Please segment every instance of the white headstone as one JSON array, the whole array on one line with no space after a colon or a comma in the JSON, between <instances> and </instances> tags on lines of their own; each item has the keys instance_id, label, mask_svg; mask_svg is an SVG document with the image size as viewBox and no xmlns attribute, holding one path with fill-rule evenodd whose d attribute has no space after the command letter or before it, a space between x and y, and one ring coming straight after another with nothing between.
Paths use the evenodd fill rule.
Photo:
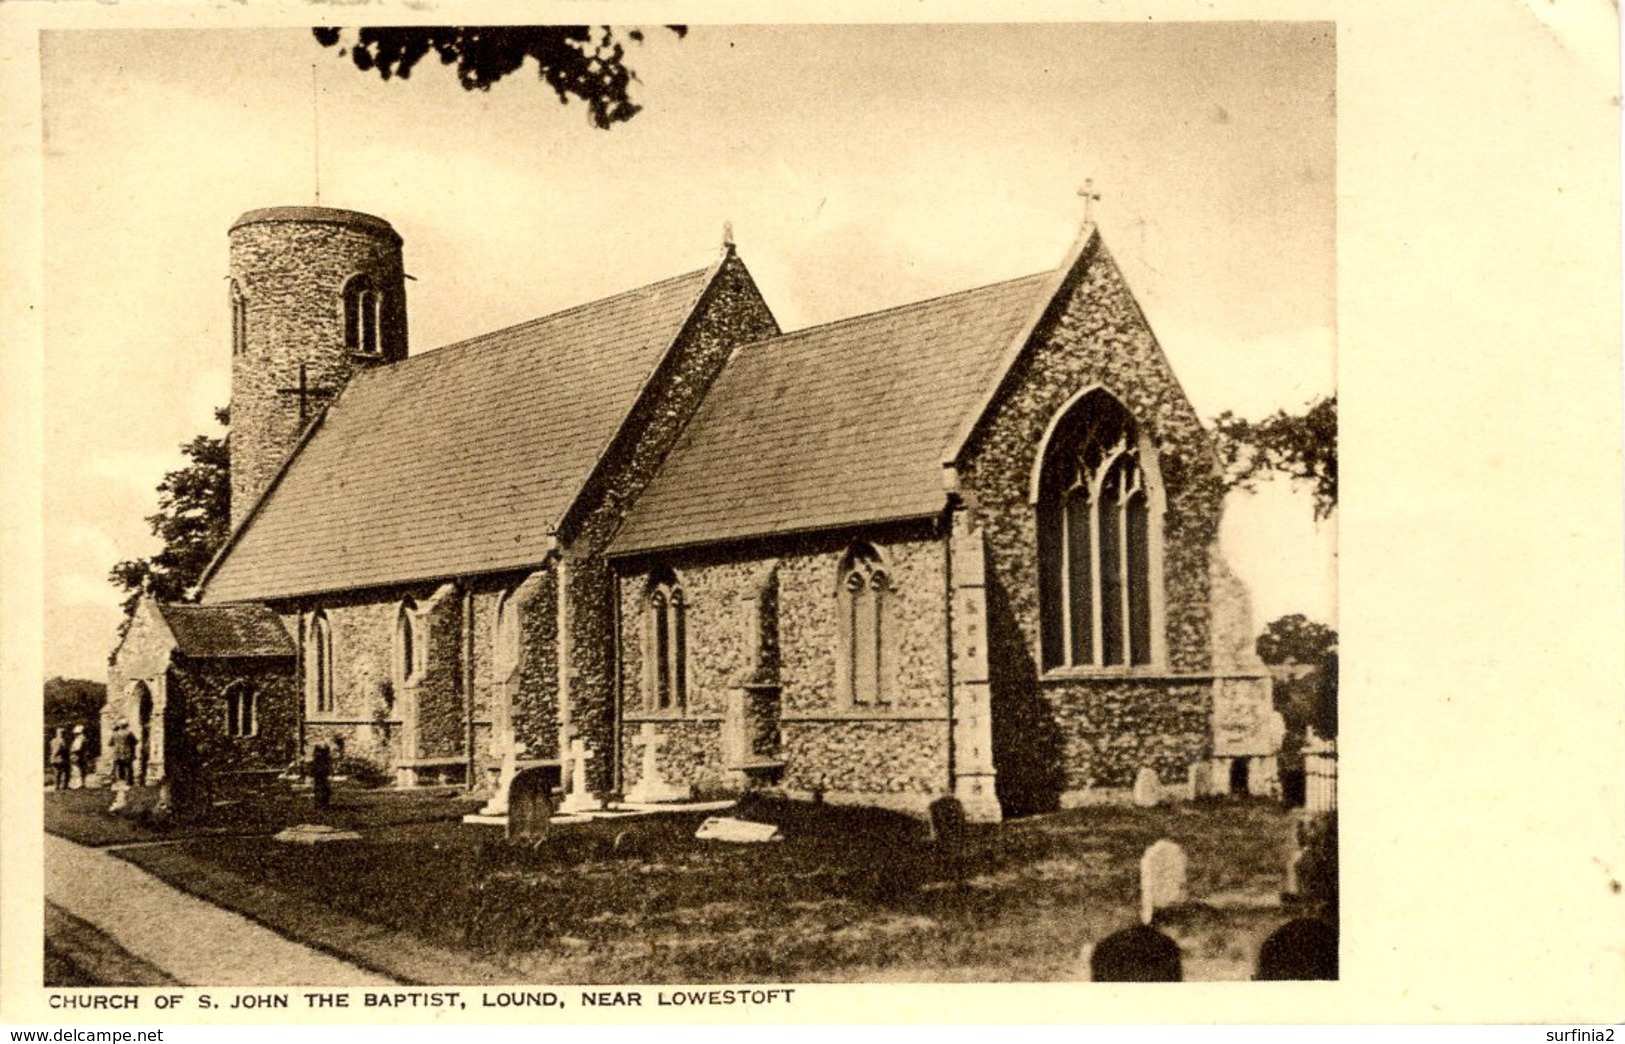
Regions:
<instances>
[{"instance_id":1,"label":"white headstone","mask_svg":"<svg viewBox=\"0 0 1625 1044\"><path fill-rule=\"evenodd\" d=\"M1162 839L1148 847L1140 862L1141 890L1141 921L1150 925L1157 910L1188 902L1188 887L1187 883L1188 863L1184 850L1172 840Z\"/></svg>"},{"instance_id":2,"label":"white headstone","mask_svg":"<svg viewBox=\"0 0 1625 1044\"><path fill-rule=\"evenodd\" d=\"M637 802L662 802L683 800L689 797L688 791L671 785L664 778L659 765L659 752L666 744L668 737L662 734L653 722L644 722L633 742L642 748L638 781L626 793L627 800Z\"/></svg>"},{"instance_id":3,"label":"white headstone","mask_svg":"<svg viewBox=\"0 0 1625 1044\"><path fill-rule=\"evenodd\" d=\"M1160 803L1163 795L1160 780L1155 769L1147 766L1140 769L1135 781L1133 792L1133 801L1137 807L1152 807Z\"/></svg>"},{"instance_id":4,"label":"white headstone","mask_svg":"<svg viewBox=\"0 0 1625 1044\"><path fill-rule=\"evenodd\" d=\"M596 755L579 739L572 739L569 744L568 755L572 767L569 791L560 809L567 812L595 810L601 807L600 802L588 789L587 774L587 762Z\"/></svg>"},{"instance_id":5,"label":"white headstone","mask_svg":"<svg viewBox=\"0 0 1625 1044\"><path fill-rule=\"evenodd\" d=\"M511 732L500 741L502 763L497 785L488 803L480 809L479 815L499 816L507 814L512 783L517 770L517 758L526 748L525 744L513 739Z\"/></svg>"}]
</instances>

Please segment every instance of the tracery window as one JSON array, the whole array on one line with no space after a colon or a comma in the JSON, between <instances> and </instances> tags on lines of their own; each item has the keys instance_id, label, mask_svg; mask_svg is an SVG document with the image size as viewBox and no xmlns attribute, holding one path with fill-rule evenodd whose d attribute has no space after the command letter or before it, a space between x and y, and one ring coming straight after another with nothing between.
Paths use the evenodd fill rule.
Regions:
<instances>
[{"instance_id":1,"label":"tracery window","mask_svg":"<svg viewBox=\"0 0 1625 1044\"><path fill-rule=\"evenodd\" d=\"M365 274L357 274L345 284L343 294L345 345L351 351L371 355L381 352L382 296Z\"/></svg>"},{"instance_id":2,"label":"tracery window","mask_svg":"<svg viewBox=\"0 0 1625 1044\"><path fill-rule=\"evenodd\" d=\"M1047 445L1038 487L1038 525L1042 661L1045 668L1146 665L1155 662L1153 566L1161 524L1153 509L1145 452L1131 415L1115 398L1098 390L1077 402L1056 426Z\"/></svg>"},{"instance_id":3,"label":"tracery window","mask_svg":"<svg viewBox=\"0 0 1625 1044\"><path fill-rule=\"evenodd\" d=\"M645 598L645 703L650 710L673 710L682 708L686 700L686 610L683 592L674 574L667 568L652 573Z\"/></svg>"},{"instance_id":4,"label":"tracery window","mask_svg":"<svg viewBox=\"0 0 1625 1044\"><path fill-rule=\"evenodd\" d=\"M883 705L892 703L896 661L895 643L889 638L895 629L896 595L890 574L878 552L869 544L857 544L848 550L841 563L837 593L838 639L837 672L837 697L845 705Z\"/></svg>"},{"instance_id":5,"label":"tracery window","mask_svg":"<svg viewBox=\"0 0 1625 1044\"><path fill-rule=\"evenodd\" d=\"M228 685L225 691L226 715L226 731L229 736L246 737L258 735L258 722L257 691L245 682L238 681Z\"/></svg>"},{"instance_id":6,"label":"tracery window","mask_svg":"<svg viewBox=\"0 0 1625 1044\"><path fill-rule=\"evenodd\" d=\"M305 659L307 696L317 713L332 711L335 706L333 680L333 654L331 628L325 613L318 611L310 621Z\"/></svg>"}]
</instances>

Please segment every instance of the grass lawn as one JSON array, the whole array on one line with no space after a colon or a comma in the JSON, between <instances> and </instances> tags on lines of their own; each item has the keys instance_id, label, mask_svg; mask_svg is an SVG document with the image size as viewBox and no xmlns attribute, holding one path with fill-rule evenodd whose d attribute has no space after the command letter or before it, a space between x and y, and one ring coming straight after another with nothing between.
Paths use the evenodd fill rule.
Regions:
<instances>
[{"instance_id":1,"label":"grass lawn","mask_svg":"<svg viewBox=\"0 0 1625 1044\"><path fill-rule=\"evenodd\" d=\"M361 829L363 840L306 847L220 831L195 833L172 845L132 848L119 854L174 884L236 909L287 934L344 954L364 931L334 932L331 923L357 924L421 946L372 946L358 962L409 980L433 982L432 953L457 952L470 962L456 980L570 983L773 981L1034 981L1087 978L1083 949L1138 917L1138 861L1146 846L1163 836L1183 844L1190 858L1192 904L1162 927L1181 944L1186 979L1250 978L1260 941L1290 916L1277 903L1292 821L1288 812L1267 801L1226 800L1151 809L1104 807L1069 811L973 830L966 853L956 858L932 845L921 824L896 814L767 800L750 803L738 814L782 824L785 841L740 846L693 839L701 813L562 826L535 849L508 847L495 829L467 826L425 813L464 807L447 799L383 792L331 813L333 823ZM379 810L400 801L396 816Z\"/></svg>"},{"instance_id":2,"label":"grass lawn","mask_svg":"<svg viewBox=\"0 0 1625 1044\"><path fill-rule=\"evenodd\" d=\"M294 791L285 786L270 786L236 795L235 799L215 804L198 817L182 822L160 819L152 813L158 794L156 787L138 788L132 792L130 813L107 814L114 793L107 789L82 789L44 794L44 827L47 832L87 846L132 844L225 834L272 833L293 823L320 823L356 830L393 824L439 820L455 821L478 804L459 789L446 788L411 791L372 790L336 783L332 805L317 810L309 791Z\"/></svg>"}]
</instances>

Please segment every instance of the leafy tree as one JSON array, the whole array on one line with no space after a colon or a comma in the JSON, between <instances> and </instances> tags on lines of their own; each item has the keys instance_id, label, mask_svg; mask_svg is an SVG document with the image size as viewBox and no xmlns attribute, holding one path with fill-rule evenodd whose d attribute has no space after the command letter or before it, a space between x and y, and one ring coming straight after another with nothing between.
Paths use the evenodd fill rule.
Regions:
<instances>
[{"instance_id":1,"label":"leafy tree","mask_svg":"<svg viewBox=\"0 0 1625 1044\"><path fill-rule=\"evenodd\" d=\"M1256 647L1259 658L1269 665L1298 664L1314 667L1313 671L1304 676L1278 677L1274 689L1276 704L1285 719L1290 734L1300 740L1305 726L1312 725L1320 736L1334 739L1337 735L1338 673L1338 632L1323 624L1312 621L1302 614L1289 614L1270 623L1257 641Z\"/></svg>"},{"instance_id":2,"label":"leafy tree","mask_svg":"<svg viewBox=\"0 0 1625 1044\"><path fill-rule=\"evenodd\" d=\"M120 562L111 569L110 581L129 593L122 604L127 621L144 589L164 601L182 600L230 533L230 481L228 439L224 436L199 435L180 448L191 464L165 475L157 488L159 498L158 511L146 519L153 533L163 541L163 549L153 556ZM229 409L216 409L215 418L222 426L229 426Z\"/></svg>"},{"instance_id":3,"label":"leafy tree","mask_svg":"<svg viewBox=\"0 0 1625 1044\"><path fill-rule=\"evenodd\" d=\"M1271 622L1256 642L1257 655L1267 664L1293 663L1318 666L1337 648L1338 633L1326 625L1309 620L1304 614L1297 613L1284 616Z\"/></svg>"},{"instance_id":4,"label":"leafy tree","mask_svg":"<svg viewBox=\"0 0 1625 1044\"><path fill-rule=\"evenodd\" d=\"M377 71L382 79L408 78L419 61L433 51L444 65L455 65L458 82L467 90L486 90L534 58L540 79L552 89L562 105L574 97L586 103L592 123L603 130L632 118L642 108L629 99L629 86L638 77L628 64L622 38L640 44L645 36L639 28L619 32L608 26L541 26L438 26L369 27L357 30L354 39L346 42L346 29L313 28L315 39L324 47L338 47L340 56L347 54L360 71ZM686 26L668 26L680 37L686 35Z\"/></svg>"},{"instance_id":5,"label":"leafy tree","mask_svg":"<svg viewBox=\"0 0 1625 1044\"><path fill-rule=\"evenodd\" d=\"M1259 422L1247 421L1226 410L1213 421L1227 488L1253 490L1260 476L1270 471L1311 483L1315 500L1314 514L1317 520L1329 517L1337 506L1337 399L1335 395L1312 402L1302 416L1279 411Z\"/></svg>"}]
</instances>

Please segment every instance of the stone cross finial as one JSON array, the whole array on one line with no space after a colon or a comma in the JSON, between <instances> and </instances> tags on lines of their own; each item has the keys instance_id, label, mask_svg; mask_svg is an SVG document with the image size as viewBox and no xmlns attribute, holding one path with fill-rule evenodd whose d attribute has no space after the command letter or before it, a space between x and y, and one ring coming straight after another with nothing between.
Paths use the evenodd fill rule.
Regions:
<instances>
[{"instance_id":1,"label":"stone cross finial","mask_svg":"<svg viewBox=\"0 0 1625 1044\"><path fill-rule=\"evenodd\" d=\"M735 241L733 228L731 220L725 220L723 225L722 240L722 245L725 250L731 250L735 245Z\"/></svg>"},{"instance_id":2,"label":"stone cross finial","mask_svg":"<svg viewBox=\"0 0 1625 1044\"><path fill-rule=\"evenodd\" d=\"M1083 187L1079 189L1077 194L1084 200L1084 219L1086 223L1093 223L1093 205L1101 199L1101 195L1095 191L1093 178L1086 178Z\"/></svg>"}]
</instances>

